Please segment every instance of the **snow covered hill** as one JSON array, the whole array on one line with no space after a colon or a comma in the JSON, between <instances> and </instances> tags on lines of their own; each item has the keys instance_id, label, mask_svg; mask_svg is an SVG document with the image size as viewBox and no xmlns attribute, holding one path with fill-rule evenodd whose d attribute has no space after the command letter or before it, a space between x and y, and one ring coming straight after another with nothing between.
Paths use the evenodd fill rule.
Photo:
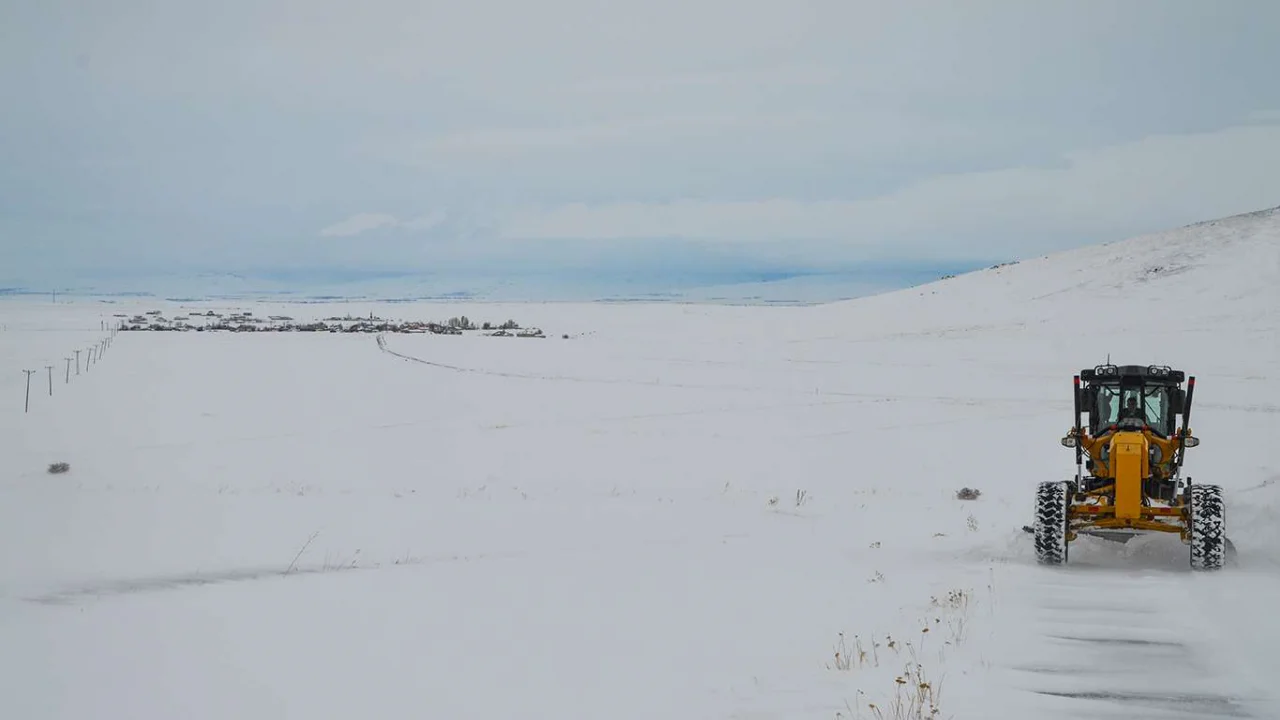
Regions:
<instances>
[{"instance_id":1,"label":"snow covered hill","mask_svg":"<svg viewBox=\"0 0 1280 720\"><path fill-rule=\"evenodd\" d=\"M1085 312L1111 315L1089 320L1124 329L1131 318L1150 312L1177 312L1178 321L1235 313L1272 328L1280 311L1280 207L1100 245L1095 245L967 274L921 287L905 289L869 298L830 304L818 311L825 316L859 320L871 316L899 318L913 325L949 322L976 314L986 321L1020 319L1043 323L1065 321L1082 322Z\"/></svg>"},{"instance_id":2,"label":"snow covered hill","mask_svg":"<svg viewBox=\"0 0 1280 720\"><path fill-rule=\"evenodd\" d=\"M113 314L145 312L153 303L4 303L0 416L0 691L7 718L286 718L416 717L805 718L906 717L1003 718L1278 718L1274 652L1280 633L1267 619L1280 586L1280 463L1270 452L1280 425L1280 214L1271 210L1033 260L871 298L810 308L543 304L396 306L399 315L514 319L544 329L547 339L396 335L152 333L122 333L77 372L62 359L100 345ZM1187 455L1189 473L1224 485L1237 562L1219 574L1192 573L1176 536L1116 544L1080 541L1067 568L1038 567L1024 533L1037 481L1071 476L1075 458L1057 442L1071 421L1070 375L1111 357L1117 363L1168 363L1198 376L1193 425L1204 443ZM388 314L387 306L314 306L314 314ZM23 412L24 369L37 369L29 414ZM304 308L258 304L255 313L302 316ZM216 302L164 306L167 315L217 306ZM982 491L976 500L957 499L964 486Z\"/></svg>"}]
</instances>

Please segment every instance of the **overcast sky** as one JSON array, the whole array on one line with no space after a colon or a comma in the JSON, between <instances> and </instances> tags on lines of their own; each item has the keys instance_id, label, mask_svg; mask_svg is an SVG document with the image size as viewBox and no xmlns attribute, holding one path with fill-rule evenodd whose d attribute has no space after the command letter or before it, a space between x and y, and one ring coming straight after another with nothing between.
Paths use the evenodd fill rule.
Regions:
<instances>
[{"instance_id":1,"label":"overcast sky","mask_svg":"<svg viewBox=\"0 0 1280 720\"><path fill-rule=\"evenodd\" d=\"M1005 2L679 0L389 1L16 2L0 2L0 282L44 281L54 268L231 271L295 266L364 269L500 266L575 264L646 253L821 267L861 261L943 263L1022 257L1280 204L1280 2L1204 0Z\"/></svg>"}]
</instances>

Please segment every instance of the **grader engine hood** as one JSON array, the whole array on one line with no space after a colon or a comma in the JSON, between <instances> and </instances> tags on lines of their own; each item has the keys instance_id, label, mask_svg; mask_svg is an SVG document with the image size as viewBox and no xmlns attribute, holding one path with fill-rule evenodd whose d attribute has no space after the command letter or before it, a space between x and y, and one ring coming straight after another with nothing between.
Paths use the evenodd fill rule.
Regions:
<instances>
[{"instance_id":1,"label":"grader engine hood","mask_svg":"<svg viewBox=\"0 0 1280 720\"><path fill-rule=\"evenodd\" d=\"M1115 516L1120 519L1135 519L1141 517L1142 501L1142 481L1150 474L1149 461L1149 448L1147 438L1142 432L1120 431L1113 434L1108 446L1110 462L1115 477Z\"/></svg>"}]
</instances>

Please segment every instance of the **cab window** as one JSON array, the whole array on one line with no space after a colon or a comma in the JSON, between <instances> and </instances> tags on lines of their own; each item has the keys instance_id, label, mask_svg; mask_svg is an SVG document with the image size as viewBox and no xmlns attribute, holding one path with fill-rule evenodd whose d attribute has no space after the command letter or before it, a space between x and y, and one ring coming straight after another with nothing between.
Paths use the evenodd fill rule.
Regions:
<instances>
[{"instance_id":1,"label":"cab window","mask_svg":"<svg viewBox=\"0 0 1280 720\"><path fill-rule=\"evenodd\" d=\"M1158 386L1145 388L1135 387L1120 388L1113 386L1101 386L1098 390L1097 400L1096 427L1100 429L1124 419L1133 418L1140 420L1162 435L1168 435L1167 418L1168 396L1166 388Z\"/></svg>"}]
</instances>

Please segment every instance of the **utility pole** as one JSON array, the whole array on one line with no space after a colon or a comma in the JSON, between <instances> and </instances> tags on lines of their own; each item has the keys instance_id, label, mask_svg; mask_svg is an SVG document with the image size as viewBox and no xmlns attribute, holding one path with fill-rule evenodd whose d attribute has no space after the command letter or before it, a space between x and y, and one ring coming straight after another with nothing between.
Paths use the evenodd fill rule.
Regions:
<instances>
[{"instance_id":1,"label":"utility pole","mask_svg":"<svg viewBox=\"0 0 1280 720\"><path fill-rule=\"evenodd\" d=\"M29 411L30 383L31 375L34 374L35 370L23 370L26 375L26 398L25 402L24 413Z\"/></svg>"},{"instance_id":2,"label":"utility pole","mask_svg":"<svg viewBox=\"0 0 1280 720\"><path fill-rule=\"evenodd\" d=\"M66 368L66 377L65 384L69 384L70 372L70 366L72 358L68 357L63 359L65 359L67 363Z\"/></svg>"},{"instance_id":3,"label":"utility pole","mask_svg":"<svg viewBox=\"0 0 1280 720\"><path fill-rule=\"evenodd\" d=\"M80 356L81 350L77 350L73 352L75 352L76 360L76 374L78 377L81 373L80 364Z\"/></svg>"},{"instance_id":4,"label":"utility pole","mask_svg":"<svg viewBox=\"0 0 1280 720\"><path fill-rule=\"evenodd\" d=\"M54 366L50 365L51 366L45 366L48 372L49 390L49 394L52 398L53 392L53 388L52 371Z\"/></svg>"}]
</instances>

